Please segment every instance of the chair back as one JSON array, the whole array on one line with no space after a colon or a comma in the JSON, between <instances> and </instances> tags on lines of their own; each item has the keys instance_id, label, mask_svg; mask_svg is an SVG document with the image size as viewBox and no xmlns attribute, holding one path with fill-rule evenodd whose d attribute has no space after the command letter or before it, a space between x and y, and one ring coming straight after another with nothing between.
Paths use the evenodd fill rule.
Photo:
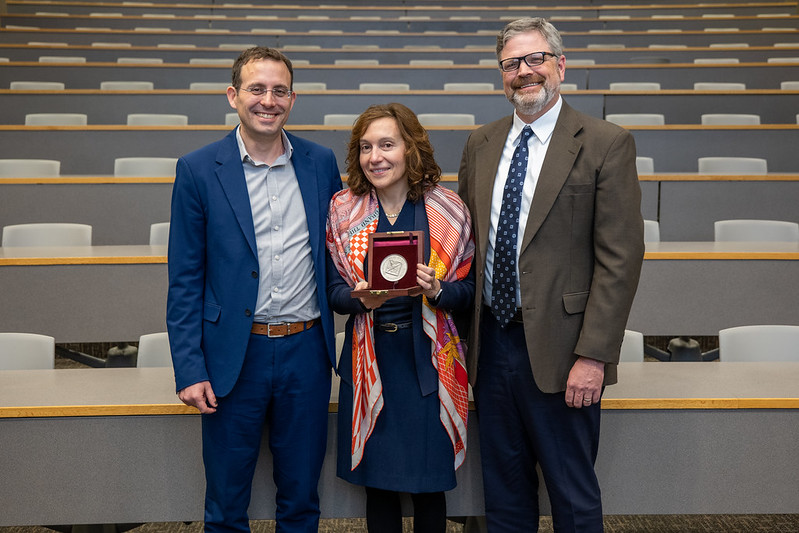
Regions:
<instances>
[{"instance_id":1,"label":"chair back","mask_svg":"<svg viewBox=\"0 0 799 533\"><path fill-rule=\"evenodd\" d=\"M639 332L630 330L625 330L624 338L622 343L619 362L644 362L644 345L643 334Z\"/></svg>"},{"instance_id":2,"label":"chair back","mask_svg":"<svg viewBox=\"0 0 799 533\"><path fill-rule=\"evenodd\" d=\"M736 220L722 220L714 222L714 241L719 242L754 241L787 242L799 242L799 223L787 221L764 220L738 219Z\"/></svg>"},{"instance_id":3,"label":"chair back","mask_svg":"<svg viewBox=\"0 0 799 533\"><path fill-rule=\"evenodd\" d=\"M85 126L88 122L86 114L76 113L34 113L25 115L25 126Z\"/></svg>"},{"instance_id":4,"label":"chair back","mask_svg":"<svg viewBox=\"0 0 799 533\"><path fill-rule=\"evenodd\" d=\"M644 125L665 125L665 118L663 114L631 113L622 113L620 114L610 114L606 115L605 119L610 122L623 126Z\"/></svg>"},{"instance_id":5,"label":"chair back","mask_svg":"<svg viewBox=\"0 0 799 533\"><path fill-rule=\"evenodd\" d=\"M117 158L114 162L114 177L174 177L176 172L177 158L153 157L127 157L125 158Z\"/></svg>"},{"instance_id":6,"label":"chair back","mask_svg":"<svg viewBox=\"0 0 799 533\"><path fill-rule=\"evenodd\" d=\"M0 159L0 178L17 178L40 177L58 177L60 174L60 161L55 160L37 159Z\"/></svg>"},{"instance_id":7,"label":"chair back","mask_svg":"<svg viewBox=\"0 0 799 533\"><path fill-rule=\"evenodd\" d=\"M163 222L161 223L157 223L151 224L150 228L149 245L152 246L164 246L168 245L168 239L170 223L168 222Z\"/></svg>"},{"instance_id":8,"label":"chair back","mask_svg":"<svg viewBox=\"0 0 799 533\"><path fill-rule=\"evenodd\" d=\"M28 224L9 225L2 228L2 247L43 246L91 246L92 232L92 225L69 223L32 223Z\"/></svg>"},{"instance_id":9,"label":"chair back","mask_svg":"<svg viewBox=\"0 0 799 533\"><path fill-rule=\"evenodd\" d=\"M723 329L719 331L719 359L723 362L744 362L748 361L765 362L784 362L799 361L799 325L751 325Z\"/></svg>"},{"instance_id":10,"label":"chair back","mask_svg":"<svg viewBox=\"0 0 799 533\"><path fill-rule=\"evenodd\" d=\"M713 174L718 175L731 174L754 175L763 175L768 173L767 160L762 158L736 157L702 157L698 159L698 172L701 174Z\"/></svg>"},{"instance_id":11,"label":"chair back","mask_svg":"<svg viewBox=\"0 0 799 533\"><path fill-rule=\"evenodd\" d=\"M417 116L419 121L422 126L471 126L475 125L475 117L473 114L457 113L424 113Z\"/></svg>"},{"instance_id":12,"label":"chair back","mask_svg":"<svg viewBox=\"0 0 799 533\"><path fill-rule=\"evenodd\" d=\"M53 369L55 356L55 341L53 337L39 334L10 332L8 333L0 333L0 370L24 370Z\"/></svg>"},{"instance_id":13,"label":"chair back","mask_svg":"<svg viewBox=\"0 0 799 533\"><path fill-rule=\"evenodd\" d=\"M145 113L141 114L127 114L127 125L132 126L168 126L173 125L180 126L184 126L188 124L188 116L183 114L162 114L154 113L152 114Z\"/></svg>"},{"instance_id":14,"label":"chair back","mask_svg":"<svg viewBox=\"0 0 799 533\"><path fill-rule=\"evenodd\" d=\"M654 220L644 220L644 242L659 242L660 240L659 222Z\"/></svg>"},{"instance_id":15,"label":"chair back","mask_svg":"<svg viewBox=\"0 0 799 533\"><path fill-rule=\"evenodd\" d=\"M142 335L139 340L137 360L137 367L171 367L172 363L171 352L167 332L154 333Z\"/></svg>"}]
</instances>

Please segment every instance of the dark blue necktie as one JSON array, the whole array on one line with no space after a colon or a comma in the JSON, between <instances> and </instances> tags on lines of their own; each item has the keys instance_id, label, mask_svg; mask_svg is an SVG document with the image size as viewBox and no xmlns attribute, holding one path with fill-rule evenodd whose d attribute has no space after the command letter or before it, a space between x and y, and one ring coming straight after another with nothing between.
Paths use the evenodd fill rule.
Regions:
<instances>
[{"instance_id":1,"label":"dark blue necktie","mask_svg":"<svg viewBox=\"0 0 799 533\"><path fill-rule=\"evenodd\" d=\"M519 222L522 192L527 169L528 155L528 140L533 134L531 127L527 126L523 129L520 141L513 154L507 180L505 184L500 214L495 238L492 289L492 308L494 314L502 326L506 326L516 312L516 264Z\"/></svg>"}]
</instances>

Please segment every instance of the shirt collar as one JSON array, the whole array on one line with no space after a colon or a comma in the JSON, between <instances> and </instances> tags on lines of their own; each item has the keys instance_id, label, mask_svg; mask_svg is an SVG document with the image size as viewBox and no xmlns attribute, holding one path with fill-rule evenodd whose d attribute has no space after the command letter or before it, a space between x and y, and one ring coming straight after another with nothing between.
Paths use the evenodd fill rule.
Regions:
<instances>
[{"instance_id":1,"label":"shirt collar","mask_svg":"<svg viewBox=\"0 0 799 533\"><path fill-rule=\"evenodd\" d=\"M236 129L236 138L242 162L251 164L255 166L260 166L266 164L252 158L248 153L240 133L240 124ZM275 160L273 166L284 164L290 160L293 153L293 148L284 130L281 130L281 138L284 149L283 154Z\"/></svg>"},{"instance_id":2,"label":"shirt collar","mask_svg":"<svg viewBox=\"0 0 799 533\"><path fill-rule=\"evenodd\" d=\"M556 103L545 113L531 124L525 123L514 111L513 118L513 125L510 133L515 142L519 138L524 127L529 125L539 142L544 143L548 141L554 130L562 105L562 99L559 94Z\"/></svg>"}]
</instances>

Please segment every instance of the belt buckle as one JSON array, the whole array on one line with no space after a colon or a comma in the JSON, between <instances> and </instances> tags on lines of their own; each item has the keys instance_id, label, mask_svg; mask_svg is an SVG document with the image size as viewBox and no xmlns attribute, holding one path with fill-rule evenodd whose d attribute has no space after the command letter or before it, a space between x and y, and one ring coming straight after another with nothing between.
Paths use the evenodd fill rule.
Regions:
<instances>
[{"instance_id":1,"label":"belt buckle","mask_svg":"<svg viewBox=\"0 0 799 533\"><path fill-rule=\"evenodd\" d=\"M286 326L287 328L288 322L280 322L278 323L271 323L267 324L267 337L272 338L278 338L286 336L288 333L288 327L287 329L287 333L281 334L273 334L271 330L273 326Z\"/></svg>"},{"instance_id":2,"label":"belt buckle","mask_svg":"<svg viewBox=\"0 0 799 533\"><path fill-rule=\"evenodd\" d=\"M393 333L398 331L399 327L396 323L386 323L381 325L381 329L385 332Z\"/></svg>"}]
</instances>

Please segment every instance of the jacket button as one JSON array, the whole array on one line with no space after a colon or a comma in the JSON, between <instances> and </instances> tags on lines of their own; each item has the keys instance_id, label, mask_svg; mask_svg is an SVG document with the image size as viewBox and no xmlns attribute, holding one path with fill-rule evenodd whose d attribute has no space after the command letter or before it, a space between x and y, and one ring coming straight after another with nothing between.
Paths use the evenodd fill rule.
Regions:
<instances>
[{"instance_id":1,"label":"jacket button","mask_svg":"<svg viewBox=\"0 0 799 533\"><path fill-rule=\"evenodd\" d=\"M247 309L245 311L245 316L250 317L252 314L251 310Z\"/></svg>"},{"instance_id":2,"label":"jacket button","mask_svg":"<svg viewBox=\"0 0 799 533\"><path fill-rule=\"evenodd\" d=\"M251 274L251 275L253 278L257 278L258 277L258 273L256 271L252 271Z\"/></svg>"}]
</instances>

